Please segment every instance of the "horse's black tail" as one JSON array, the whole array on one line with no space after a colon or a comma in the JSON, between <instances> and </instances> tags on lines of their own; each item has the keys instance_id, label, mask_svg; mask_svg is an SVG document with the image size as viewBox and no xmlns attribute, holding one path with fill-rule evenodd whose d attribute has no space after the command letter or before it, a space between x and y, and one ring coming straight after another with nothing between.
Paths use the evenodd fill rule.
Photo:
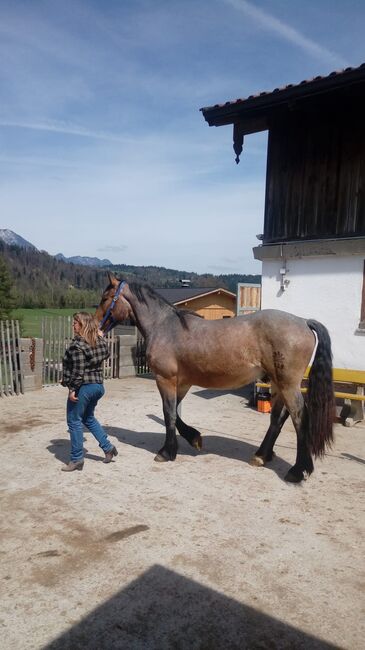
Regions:
<instances>
[{"instance_id":1,"label":"horse's black tail","mask_svg":"<svg viewBox=\"0 0 365 650\"><path fill-rule=\"evenodd\" d=\"M331 341L328 331L324 325L314 320L307 320L307 326L317 334L318 344L315 356L309 376L307 400L308 416L308 440L310 452L316 457L320 457L324 455L326 446L330 447L333 440L333 429L334 411L335 405L332 372L332 360Z\"/></svg>"}]
</instances>

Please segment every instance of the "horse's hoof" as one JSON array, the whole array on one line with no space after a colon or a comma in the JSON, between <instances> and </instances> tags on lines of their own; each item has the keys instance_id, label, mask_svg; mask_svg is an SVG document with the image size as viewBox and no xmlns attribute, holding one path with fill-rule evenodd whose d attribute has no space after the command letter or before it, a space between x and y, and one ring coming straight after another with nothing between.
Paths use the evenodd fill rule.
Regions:
<instances>
[{"instance_id":1,"label":"horse's hoof","mask_svg":"<svg viewBox=\"0 0 365 650\"><path fill-rule=\"evenodd\" d=\"M265 462L263 458L259 456L255 455L250 459L249 464L252 466L258 466L256 467L264 466Z\"/></svg>"},{"instance_id":2,"label":"horse's hoof","mask_svg":"<svg viewBox=\"0 0 365 650\"><path fill-rule=\"evenodd\" d=\"M273 451L272 451L270 456L267 457L266 462L269 462L273 460L273 458L277 457L276 456L276 453Z\"/></svg>"},{"instance_id":3,"label":"horse's hoof","mask_svg":"<svg viewBox=\"0 0 365 650\"><path fill-rule=\"evenodd\" d=\"M302 471L291 468L287 473L285 477L284 476L285 481L292 483L299 483L304 479L304 475Z\"/></svg>"},{"instance_id":4,"label":"horse's hoof","mask_svg":"<svg viewBox=\"0 0 365 650\"><path fill-rule=\"evenodd\" d=\"M193 448L197 449L199 452L202 448L202 439L200 435L199 437L194 439L192 443Z\"/></svg>"},{"instance_id":5,"label":"horse's hoof","mask_svg":"<svg viewBox=\"0 0 365 650\"><path fill-rule=\"evenodd\" d=\"M169 460L170 459L166 458L160 454L157 454L154 459L154 461L162 463L163 462L168 462Z\"/></svg>"}]
</instances>

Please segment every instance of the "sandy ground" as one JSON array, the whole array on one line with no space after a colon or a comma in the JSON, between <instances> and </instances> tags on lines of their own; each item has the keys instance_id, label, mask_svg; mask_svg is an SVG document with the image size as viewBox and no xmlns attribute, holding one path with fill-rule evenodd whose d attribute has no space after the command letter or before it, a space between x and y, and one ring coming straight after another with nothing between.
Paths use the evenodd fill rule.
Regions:
<instances>
[{"instance_id":1,"label":"sandy ground","mask_svg":"<svg viewBox=\"0 0 365 650\"><path fill-rule=\"evenodd\" d=\"M194 388L183 402L183 418L204 433L204 451L198 454L181 439L179 454L175 463L157 464L153 459L164 438L160 398L153 379L135 378L106 382L107 393L96 411L120 454L109 466L101 462L103 456L91 434L85 434L86 459L83 472L61 473L62 463L68 460L69 442L64 417L66 389L51 387L19 397L2 398L0 403L1 453L1 584L0 641L3 650L48 649L183 649L364 648L363 574L365 426L359 425L351 429L336 425L336 446L315 468L314 474L300 486L285 483L282 479L295 457L295 440L291 424L287 422L276 447L277 457L267 468L253 468L247 463L268 427L269 416L249 409L242 393L218 393Z\"/></svg>"}]
</instances>

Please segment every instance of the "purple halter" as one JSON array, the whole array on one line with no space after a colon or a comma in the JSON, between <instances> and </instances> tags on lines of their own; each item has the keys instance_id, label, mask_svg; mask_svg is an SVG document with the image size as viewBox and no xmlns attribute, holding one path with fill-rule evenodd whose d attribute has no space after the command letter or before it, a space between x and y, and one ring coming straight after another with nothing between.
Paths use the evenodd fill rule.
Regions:
<instances>
[{"instance_id":1,"label":"purple halter","mask_svg":"<svg viewBox=\"0 0 365 650\"><path fill-rule=\"evenodd\" d=\"M113 318L112 312L122 290L126 283L125 281L121 281L115 294L112 300L111 304L99 326L101 330L106 322L110 319L109 325L104 331L105 334L110 331L119 322Z\"/></svg>"}]
</instances>

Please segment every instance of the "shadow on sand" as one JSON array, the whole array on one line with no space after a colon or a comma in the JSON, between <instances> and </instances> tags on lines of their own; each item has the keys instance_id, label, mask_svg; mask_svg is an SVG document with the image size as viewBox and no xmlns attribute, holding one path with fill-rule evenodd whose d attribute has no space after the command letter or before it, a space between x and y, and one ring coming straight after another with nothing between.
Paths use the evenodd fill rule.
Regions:
<instances>
[{"instance_id":1,"label":"shadow on sand","mask_svg":"<svg viewBox=\"0 0 365 650\"><path fill-rule=\"evenodd\" d=\"M211 435L207 434L202 436L203 440L203 448L200 452L191 447L181 436L177 436L179 448L178 455L194 457L206 454L211 454L248 463L257 449L257 445L253 445L243 440L233 439L217 435ZM138 448L143 448L155 455L163 445L165 440L165 433L146 431L140 432L114 427L107 426L105 429L109 437L114 437L120 442ZM281 479L292 466L277 456L265 467L275 472ZM164 427L163 420L151 414L146 416Z\"/></svg>"},{"instance_id":2,"label":"shadow on sand","mask_svg":"<svg viewBox=\"0 0 365 650\"><path fill-rule=\"evenodd\" d=\"M296 650L330 650L336 647L244 604L238 602L160 565L154 566L93 611L61 636L45 646L43 650L221 650L285 649Z\"/></svg>"},{"instance_id":3,"label":"shadow on sand","mask_svg":"<svg viewBox=\"0 0 365 650\"><path fill-rule=\"evenodd\" d=\"M70 457L70 443L69 439L63 438L53 439L50 442L51 444L47 446L48 451L54 455L57 460L65 464L69 463ZM85 458L97 461L103 461L104 457L104 453L100 450L100 456L93 454L89 453L86 447L84 447Z\"/></svg>"},{"instance_id":4,"label":"shadow on sand","mask_svg":"<svg viewBox=\"0 0 365 650\"><path fill-rule=\"evenodd\" d=\"M194 395L208 400L224 395L236 395L249 401L252 397L254 392L254 384L251 384L235 389L222 390L206 389L195 390L191 393Z\"/></svg>"},{"instance_id":5,"label":"shadow on sand","mask_svg":"<svg viewBox=\"0 0 365 650\"><path fill-rule=\"evenodd\" d=\"M192 448L181 436L177 436L179 448L178 455L187 456L194 458L201 455L211 454L248 463L257 449L257 445L253 445L245 441L218 435L204 434L203 439L203 448L200 452ZM130 445L137 448L142 448L155 455L164 444L165 432L137 431L109 426L103 427L110 438L116 438L120 443ZM60 438L50 440L51 444L47 447L48 451L54 455L56 459L63 463L68 463L70 456L70 439ZM281 479L285 476L291 465L276 455L274 458L265 468L275 472ZM101 461L105 458L101 450L100 455L90 454L85 446L85 459ZM164 421L153 414L148 414L146 417L164 427Z\"/></svg>"}]
</instances>

